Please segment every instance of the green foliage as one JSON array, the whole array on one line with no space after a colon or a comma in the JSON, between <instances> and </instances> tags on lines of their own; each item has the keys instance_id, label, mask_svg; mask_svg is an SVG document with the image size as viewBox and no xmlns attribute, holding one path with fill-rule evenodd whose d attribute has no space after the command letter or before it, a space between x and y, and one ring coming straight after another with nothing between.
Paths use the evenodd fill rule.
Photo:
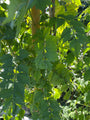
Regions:
<instances>
[{"instance_id":1,"label":"green foliage","mask_svg":"<svg viewBox=\"0 0 90 120\"><path fill-rule=\"evenodd\" d=\"M40 1L34 0L35 2L36 9L37 8L43 11L44 11L48 4L49 6L51 4L51 0L46 1L48 0L38 0Z\"/></svg>"},{"instance_id":2,"label":"green foliage","mask_svg":"<svg viewBox=\"0 0 90 120\"><path fill-rule=\"evenodd\" d=\"M15 113L17 110L17 108L16 108L18 104L20 105L24 105L24 88L26 84L28 84L30 77L29 79L28 71L28 67L24 64L26 63L20 64L17 65L17 64L13 57L14 56L9 55L11 54L5 54L7 55L3 55L0 60L1 64L2 63L1 67L1 71L0 75L2 78L2 80L0 84L1 87L0 92L0 98L4 99L5 102L4 103L3 109L7 109L8 110L11 104L13 105L10 109L13 107L13 115L17 113ZM22 55L21 49L19 53L21 54L16 58L18 59L15 59L19 62L19 56L21 56L21 59L20 60L22 60L26 58L28 56L25 54ZM23 53L25 53L27 52L23 50Z\"/></svg>"},{"instance_id":3,"label":"green foliage","mask_svg":"<svg viewBox=\"0 0 90 120\"><path fill-rule=\"evenodd\" d=\"M54 36L47 36L46 39L46 57L49 61L54 62L57 60L57 53L55 52L57 52L56 39ZM51 43L52 43L52 44L51 45Z\"/></svg>"},{"instance_id":4,"label":"green foliage","mask_svg":"<svg viewBox=\"0 0 90 120\"><path fill-rule=\"evenodd\" d=\"M48 35L47 34L46 38L42 38L46 40L41 42L40 44L40 40L38 44L37 42L37 49L36 47L37 52L36 50L37 54L37 56L35 60L35 61L37 68L44 69L50 69L52 65L51 62L55 62L57 60L57 56L58 57L56 52L57 50L56 40L55 37Z\"/></svg>"},{"instance_id":5,"label":"green foliage","mask_svg":"<svg viewBox=\"0 0 90 120\"><path fill-rule=\"evenodd\" d=\"M51 0L10 0L10 4L8 5L5 3L0 3L0 104L3 108L2 111L6 112L2 117L6 120L14 119L17 120L22 120L25 114L24 106L30 109L31 114L30 118L34 120L72 120L70 119L77 120L90 120L90 18L89 20L90 12L90 2L85 0L86 1L80 0L55 0L55 16L50 19L49 11L48 7L50 6L52 11L52 6L54 5ZM31 8L34 6L41 10L40 15L40 30L38 30L36 34L32 37L31 26L31 18L32 20L31 12Z\"/></svg>"},{"instance_id":6,"label":"green foliage","mask_svg":"<svg viewBox=\"0 0 90 120\"><path fill-rule=\"evenodd\" d=\"M66 28L66 30L65 28L62 34L63 42L67 42L66 41L71 39L71 33L70 35L71 31L70 28Z\"/></svg>"},{"instance_id":7,"label":"green foliage","mask_svg":"<svg viewBox=\"0 0 90 120\"><path fill-rule=\"evenodd\" d=\"M80 53L80 51L81 47L79 42L77 41L79 40L73 39L70 44L70 47L73 53L77 58Z\"/></svg>"},{"instance_id":8,"label":"green foliage","mask_svg":"<svg viewBox=\"0 0 90 120\"><path fill-rule=\"evenodd\" d=\"M84 79L86 80L90 80L90 76L89 72L90 74L90 70L89 68L86 72L85 70Z\"/></svg>"},{"instance_id":9,"label":"green foliage","mask_svg":"<svg viewBox=\"0 0 90 120\"><path fill-rule=\"evenodd\" d=\"M64 68L66 67L62 64L56 64L58 65L54 66L55 67L54 71L52 71L50 72L48 77L51 82L52 84L53 82L53 85L57 86L55 85L61 85L67 83L69 83L70 79L70 74L67 68Z\"/></svg>"}]
</instances>

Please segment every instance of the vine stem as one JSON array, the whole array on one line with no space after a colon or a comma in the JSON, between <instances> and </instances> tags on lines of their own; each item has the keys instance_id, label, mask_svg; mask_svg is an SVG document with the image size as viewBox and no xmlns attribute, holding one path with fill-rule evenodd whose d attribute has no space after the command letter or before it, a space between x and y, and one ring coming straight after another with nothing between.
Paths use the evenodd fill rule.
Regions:
<instances>
[{"instance_id":1,"label":"vine stem","mask_svg":"<svg viewBox=\"0 0 90 120\"><path fill-rule=\"evenodd\" d=\"M35 6L31 9L32 21L32 36L36 34L37 31L40 27L40 10L38 8L37 10ZM34 39L33 42L35 41Z\"/></svg>"}]
</instances>

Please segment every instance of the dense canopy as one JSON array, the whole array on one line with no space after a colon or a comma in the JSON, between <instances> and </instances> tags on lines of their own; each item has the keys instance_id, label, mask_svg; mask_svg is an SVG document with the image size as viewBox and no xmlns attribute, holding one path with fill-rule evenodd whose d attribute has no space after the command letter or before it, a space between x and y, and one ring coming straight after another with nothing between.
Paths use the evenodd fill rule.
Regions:
<instances>
[{"instance_id":1,"label":"dense canopy","mask_svg":"<svg viewBox=\"0 0 90 120\"><path fill-rule=\"evenodd\" d=\"M0 107L2 107L0 115L6 120L21 120L26 114L26 107L29 111L28 117L34 120L90 120L90 0L9 0L9 3L5 0L0 0Z\"/></svg>"}]
</instances>

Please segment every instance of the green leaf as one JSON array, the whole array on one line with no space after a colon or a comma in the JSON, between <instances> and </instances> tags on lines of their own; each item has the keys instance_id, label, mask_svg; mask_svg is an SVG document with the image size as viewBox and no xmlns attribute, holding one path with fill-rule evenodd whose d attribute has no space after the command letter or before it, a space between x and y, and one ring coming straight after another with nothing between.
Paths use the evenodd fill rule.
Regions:
<instances>
[{"instance_id":1,"label":"green leaf","mask_svg":"<svg viewBox=\"0 0 90 120\"><path fill-rule=\"evenodd\" d=\"M1 75L2 79L7 80L9 80L13 79L14 75L14 74L6 72L5 74L5 72L1 72L0 77Z\"/></svg>"},{"instance_id":2,"label":"green leaf","mask_svg":"<svg viewBox=\"0 0 90 120\"><path fill-rule=\"evenodd\" d=\"M87 92L86 101L90 103L90 90Z\"/></svg>"},{"instance_id":3,"label":"green leaf","mask_svg":"<svg viewBox=\"0 0 90 120\"><path fill-rule=\"evenodd\" d=\"M41 72L38 70L37 69L34 73L33 77L37 82L41 77Z\"/></svg>"},{"instance_id":4,"label":"green leaf","mask_svg":"<svg viewBox=\"0 0 90 120\"><path fill-rule=\"evenodd\" d=\"M25 74L27 74L28 76L29 72L29 67L28 66L24 64L19 64L21 65L18 65L17 69L20 73Z\"/></svg>"},{"instance_id":5,"label":"green leaf","mask_svg":"<svg viewBox=\"0 0 90 120\"><path fill-rule=\"evenodd\" d=\"M63 42L65 42L71 39L71 29L69 28L68 28L64 29L64 30L61 37L63 38Z\"/></svg>"},{"instance_id":6,"label":"green leaf","mask_svg":"<svg viewBox=\"0 0 90 120\"><path fill-rule=\"evenodd\" d=\"M61 18L57 18L57 28L64 24L65 22L65 20Z\"/></svg>"},{"instance_id":7,"label":"green leaf","mask_svg":"<svg viewBox=\"0 0 90 120\"><path fill-rule=\"evenodd\" d=\"M51 84L55 85L53 86L65 84L65 82L63 78L61 78L63 77L58 75L58 74L53 74L51 81L50 79Z\"/></svg>"},{"instance_id":8,"label":"green leaf","mask_svg":"<svg viewBox=\"0 0 90 120\"><path fill-rule=\"evenodd\" d=\"M0 9L0 17L6 17L5 12Z\"/></svg>"},{"instance_id":9,"label":"green leaf","mask_svg":"<svg viewBox=\"0 0 90 120\"><path fill-rule=\"evenodd\" d=\"M3 109L2 110L4 111L9 109L12 101L12 97L8 97L10 98L5 98L4 104L3 105Z\"/></svg>"},{"instance_id":10,"label":"green leaf","mask_svg":"<svg viewBox=\"0 0 90 120\"><path fill-rule=\"evenodd\" d=\"M33 120L37 120L37 118L39 118L38 112L33 112L32 117Z\"/></svg>"},{"instance_id":11,"label":"green leaf","mask_svg":"<svg viewBox=\"0 0 90 120\"><path fill-rule=\"evenodd\" d=\"M64 96L64 100L66 100L70 99L71 93L69 90L68 92L66 92Z\"/></svg>"},{"instance_id":12,"label":"green leaf","mask_svg":"<svg viewBox=\"0 0 90 120\"><path fill-rule=\"evenodd\" d=\"M16 29L15 28L11 29L10 24L7 24L3 35L3 39L8 40L8 42L12 42L11 39L12 41L15 37L16 33Z\"/></svg>"},{"instance_id":13,"label":"green leaf","mask_svg":"<svg viewBox=\"0 0 90 120\"><path fill-rule=\"evenodd\" d=\"M0 17L0 26L5 19L5 17Z\"/></svg>"},{"instance_id":14,"label":"green leaf","mask_svg":"<svg viewBox=\"0 0 90 120\"><path fill-rule=\"evenodd\" d=\"M15 103L22 105L24 104L24 85L22 83L18 82L19 83L14 83L14 91L13 98L14 96L13 100L14 98Z\"/></svg>"},{"instance_id":15,"label":"green leaf","mask_svg":"<svg viewBox=\"0 0 90 120\"><path fill-rule=\"evenodd\" d=\"M52 71L50 72L48 78L49 76L49 80L51 83L52 84L55 86L56 85L63 85L67 83L69 83L70 78L70 74L67 68L65 68L64 64L60 64L62 63L58 64L57 64L55 69L53 73Z\"/></svg>"},{"instance_id":16,"label":"green leaf","mask_svg":"<svg viewBox=\"0 0 90 120\"><path fill-rule=\"evenodd\" d=\"M14 66L13 64L9 65L8 64L4 64L4 66L3 64L1 68L5 69L4 70L5 75L6 74L11 73L9 74L13 74Z\"/></svg>"},{"instance_id":17,"label":"green leaf","mask_svg":"<svg viewBox=\"0 0 90 120\"><path fill-rule=\"evenodd\" d=\"M87 37L85 33L81 34L83 33L79 32L78 31L77 35L79 43L84 44L88 42L88 41Z\"/></svg>"},{"instance_id":18,"label":"green leaf","mask_svg":"<svg viewBox=\"0 0 90 120\"><path fill-rule=\"evenodd\" d=\"M36 3L36 0L29 0L29 3L28 8L32 8Z\"/></svg>"},{"instance_id":19,"label":"green leaf","mask_svg":"<svg viewBox=\"0 0 90 120\"><path fill-rule=\"evenodd\" d=\"M90 57L90 51L89 49L86 53L86 56L89 57Z\"/></svg>"},{"instance_id":20,"label":"green leaf","mask_svg":"<svg viewBox=\"0 0 90 120\"><path fill-rule=\"evenodd\" d=\"M90 20L90 12L90 8L87 0L27 0L10 0L10 5L0 3L0 44L1 48L0 55L0 105L4 106L4 119L8 120L12 118L12 119L21 120L24 115L24 111L22 107L25 106L29 108L32 115L32 119L35 120L39 119L42 120L66 120L72 119L89 120L90 116L89 114L90 92L90 74L89 76L90 70L88 69L90 66L90 38L89 33L90 27L89 23L86 25L87 20ZM41 10L40 15L40 30L37 31L36 35L32 38L32 23L31 8L34 6ZM51 18L49 12L50 11L49 6L53 12L53 1L55 1L55 10L54 17ZM56 36L53 35L54 30L56 30ZM50 36L50 31L53 33ZM1 0L4 2L7 0ZM79 3L82 2L82 5ZM80 9L83 8L83 10Z\"/></svg>"},{"instance_id":21,"label":"green leaf","mask_svg":"<svg viewBox=\"0 0 90 120\"><path fill-rule=\"evenodd\" d=\"M12 88L8 89L2 89L0 92L0 98L5 98L3 99L8 98L12 97L13 93Z\"/></svg>"},{"instance_id":22,"label":"green leaf","mask_svg":"<svg viewBox=\"0 0 90 120\"><path fill-rule=\"evenodd\" d=\"M8 18L6 18L6 20L2 23L4 24L9 23L12 19L13 21L13 19L15 15L15 13L19 8L21 4L21 0L10 0L10 5L8 7Z\"/></svg>"},{"instance_id":23,"label":"green leaf","mask_svg":"<svg viewBox=\"0 0 90 120\"><path fill-rule=\"evenodd\" d=\"M70 43L70 48L73 53L77 58L80 53L81 46L80 45L79 41L75 39L73 39Z\"/></svg>"},{"instance_id":24,"label":"green leaf","mask_svg":"<svg viewBox=\"0 0 90 120\"><path fill-rule=\"evenodd\" d=\"M9 6L5 3L1 3L0 5L5 9L7 9L7 6Z\"/></svg>"},{"instance_id":25,"label":"green leaf","mask_svg":"<svg viewBox=\"0 0 90 120\"><path fill-rule=\"evenodd\" d=\"M56 21L57 23L57 18L53 17L51 17L49 23L50 28L51 26L55 25Z\"/></svg>"},{"instance_id":26,"label":"green leaf","mask_svg":"<svg viewBox=\"0 0 90 120\"><path fill-rule=\"evenodd\" d=\"M18 108L20 107L16 105L15 101L13 101L13 113L11 114L15 115L18 114L20 108ZM16 120L16 119L15 118L15 120Z\"/></svg>"},{"instance_id":27,"label":"green leaf","mask_svg":"<svg viewBox=\"0 0 90 120\"><path fill-rule=\"evenodd\" d=\"M19 57L18 55L17 58L18 60L22 60L28 57L29 53L25 50L24 49L20 49L19 53Z\"/></svg>"},{"instance_id":28,"label":"green leaf","mask_svg":"<svg viewBox=\"0 0 90 120\"><path fill-rule=\"evenodd\" d=\"M21 118L23 118L25 113L25 110L21 109L20 108L19 114Z\"/></svg>"},{"instance_id":29,"label":"green leaf","mask_svg":"<svg viewBox=\"0 0 90 120\"><path fill-rule=\"evenodd\" d=\"M12 19L16 19L16 24L17 28L16 35L17 37L21 29L21 24L24 19L24 16L27 10L28 6L28 1L26 0L27 1L21 0L11 0L10 3L10 5L8 7L8 17L4 20L3 24L9 23L10 22L14 20ZM16 14L16 12L17 12L17 13Z\"/></svg>"},{"instance_id":30,"label":"green leaf","mask_svg":"<svg viewBox=\"0 0 90 120\"><path fill-rule=\"evenodd\" d=\"M71 20L70 22L73 27L76 31L78 33L82 35L83 34L85 34L84 28L84 24L80 21L75 20Z\"/></svg>"},{"instance_id":31,"label":"green leaf","mask_svg":"<svg viewBox=\"0 0 90 120\"><path fill-rule=\"evenodd\" d=\"M24 85L27 84L29 84L30 80L30 79L29 75L28 75L24 73L19 73L18 75L17 73L17 78L18 82Z\"/></svg>"},{"instance_id":32,"label":"green leaf","mask_svg":"<svg viewBox=\"0 0 90 120\"><path fill-rule=\"evenodd\" d=\"M66 62L69 64L71 64L74 60L74 56L72 52L68 53L68 54L66 58Z\"/></svg>"},{"instance_id":33,"label":"green leaf","mask_svg":"<svg viewBox=\"0 0 90 120\"><path fill-rule=\"evenodd\" d=\"M35 0L36 2L35 6L37 6L35 7L43 11L45 10L45 8L51 4L51 0L46 1L48 0L38 0L40 1Z\"/></svg>"},{"instance_id":34,"label":"green leaf","mask_svg":"<svg viewBox=\"0 0 90 120\"><path fill-rule=\"evenodd\" d=\"M17 19L16 23L17 29L16 35L17 37L21 29L21 24L24 19L24 16L27 10L26 7L27 6L23 4L23 6L21 10L18 12L20 12Z\"/></svg>"},{"instance_id":35,"label":"green leaf","mask_svg":"<svg viewBox=\"0 0 90 120\"><path fill-rule=\"evenodd\" d=\"M62 17L63 18L67 21L71 21L70 22L74 19L75 19L75 16L66 14L67 15L61 14L59 15L58 16L58 17Z\"/></svg>"},{"instance_id":36,"label":"green leaf","mask_svg":"<svg viewBox=\"0 0 90 120\"><path fill-rule=\"evenodd\" d=\"M49 102L50 108L51 112L50 110L51 114L50 118L54 120L55 119L56 120L60 120L60 114L59 116L60 108L58 102L52 98L50 99L49 100L50 104Z\"/></svg>"},{"instance_id":37,"label":"green leaf","mask_svg":"<svg viewBox=\"0 0 90 120\"><path fill-rule=\"evenodd\" d=\"M58 73L61 77L62 78L64 79L64 83L66 79L67 82L70 78L69 70L66 68L64 64L60 63L59 62L56 66L55 71L57 71L57 75Z\"/></svg>"},{"instance_id":38,"label":"green leaf","mask_svg":"<svg viewBox=\"0 0 90 120\"><path fill-rule=\"evenodd\" d=\"M46 37L46 58L51 62L52 62L56 61L58 57L57 54L57 50L56 41L56 37L52 36L50 36L50 35Z\"/></svg>"},{"instance_id":39,"label":"green leaf","mask_svg":"<svg viewBox=\"0 0 90 120\"><path fill-rule=\"evenodd\" d=\"M84 56L84 61L88 66L90 63L90 57Z\"/></svg>"},{"instance_id":40,"label":"green leaf","mask_svg":"<svg viewBox=\"0 0 90 120\"><path fill-rule=\"evenodd\" d=\"M5 77L4 79L0 84L0 88L5 89L6 87L10 88L8 87L13 85L13 82L11 80L7 80L7 76L5 81ZM1 77L2 77L2 76L1 75Z\"/></svg>"},{"instance_id":41,"label":"green leaf","mask_svg":"<svg viewBox=\"0 0 90 120\"><path fill-rule=\"evenodd\" d=\"M47 120L49 118L49 114L50 114L48 110L49 109L48 104L49 103L45 100L42 100L40 103L39 107L40 111L40 117L43 119Z\"/></svg>"},{"instance_id":42,"label":"green leaf","mask_svg":"<svg viewBox=\"0 0 90 120\"><path fill-rule=\"evenodd\" d=\"M90 69L89 69L85 72L84 77L85 81L90 80Z\"/></svg>"},{"instance_id":43,"label":"green leaf","mask_svg":"<svg viewBox=\"0 0 90 120\"><path fill-rule=\"evenodd\" d=\"M45 58L45 54L41 53L43 52L42 51L38 52L38 54L35 60L35 64L37 68L38 70L38 68L41 69L51 69L52 65L50 62L51 61L49 61Z\"/></svg>"},{"instance_id":44,"label":"green leaf","mask_svg":"<svg viewBox=\"0 0 90 120\"><path fill-rule=\"evenodd\" d=\"M33 99L35 104L40 102L43 98L43 94L42 91L35 91L34 96L34 98Z\"/></svg>"},{"instance_id":45,"label":"green leaf","mask_svg":"<svg viewBox=\"0 0 90 120\"><path fill-rule=\"evenodd\" d=\"M9 54L5 54L7 55L2 55L4 56L0 57L0 61L3 63L7 64L7 65L12 63L12 56Z\"/></svg>"}]
</instances>

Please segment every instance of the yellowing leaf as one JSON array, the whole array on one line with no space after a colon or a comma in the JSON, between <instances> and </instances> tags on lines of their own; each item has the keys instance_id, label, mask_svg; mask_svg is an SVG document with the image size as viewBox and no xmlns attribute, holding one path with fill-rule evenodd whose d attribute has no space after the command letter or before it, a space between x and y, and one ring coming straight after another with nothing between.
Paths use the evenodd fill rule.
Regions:
<instances>
[{"instance_id":1,"label":"yellowing leaf","mask_svg":"<svg viewBox=\"0 0 90 120\"><path fill-rule=\"evenodd\" d=\"M69 26L67 22L64 23L64 24L59 27L58 26L57 32L57 36L58 34L61 35L64 29Z\"/></svg>"},{"instance_id":2,"label":"yellowing leaf","mask_svg":"<svg viewBox=\"0 0 90 120\"><path fill-rule=\"evenodd\" d=\"M82 5L81 4L81 0L71 0L75 2L74 3L78 6Z\"/></svg>"},{"instance_id":3,"label":"yellowing leaf","mask_svg":"<svg viewBox=\"0 0 90 120\"><path fill-rule=\"evenodd\" d=\"M55 16L57 16L59 14L64 14L65 12L65 7L61 5L57 5L59 6L56 6L55 11Z\"/></svg>"},{"instance_id":4,"label":"yellowing leaf","mask_svg":"<svg viewBox=\"0 0 90 120\"><path fill-rule=\"evenodd\" d=\"M57 99L59 99L61 95L61 93L59 89L55 88L53 90L54 94L54 98Z\"/></svg>"},{"instance_id":5,"label":"yellowing leaf","mask_svg":"<svg viewBox=\"0 0 90 120\"><path fill-rule=\"evenodd\" d=\"M81 5L81 0L65 0L66 3L73 3L77 5L77 6Z\"/></svg>"},{"instance_id":6,"label":"yellowing leaf","mask_svg":"<svg viewBox=\"0 0 90 120\"><path fill-rule=\"evenodd\" d=\"M78 11L78 6L74 3L69 3L71 4L67 4L66 8L67 6L67 10L68 14L76 15L77 9Z\"/></svg>"}]
</instances>

